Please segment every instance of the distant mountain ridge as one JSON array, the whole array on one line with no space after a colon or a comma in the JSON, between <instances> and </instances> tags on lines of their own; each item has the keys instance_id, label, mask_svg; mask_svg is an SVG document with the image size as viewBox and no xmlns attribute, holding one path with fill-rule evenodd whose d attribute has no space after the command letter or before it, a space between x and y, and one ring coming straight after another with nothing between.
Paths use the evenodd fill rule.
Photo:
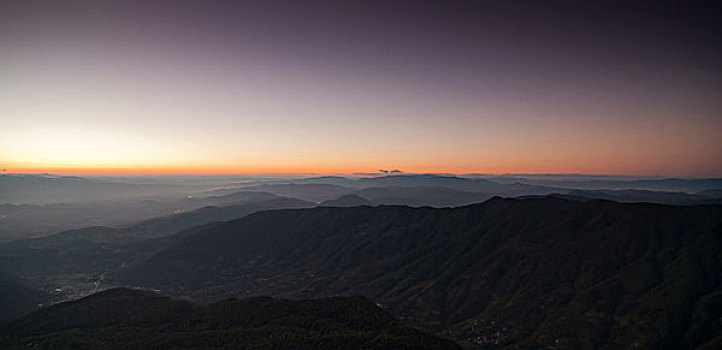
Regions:
<instances>
[{"instance_id":1,"label":"distant mountain ridge","mask_svg":"<svg viewBox=\"0 0 722 350\"><path fill-rule=\"evenodd\" d=\"M622 177L613 179L581 179L584 177L555 179L529 176L530 177L488 177L489 180L501 183L524 183L541 186L550 186L565 189L619 190L636 189L640 190L663 191L682 191L690 193L694 193L707 190L713 190L722 188L722 178L662 178L640 179L626 179Z\"/></svg>"},{"instance_id":2,"label":"distant mountain ridge","mask_svg":"<svg viewBox=\"0 0 722 350\"><path fill-rule=\"evenodd\" d=\"M373 205L373 203L367 199L358 195L354 194L348 194L342 196L335 199L329 200L323 202L318 206L331 207L351 207L367 205Z\"/></svg>"},{"instance_id":3,"label":"distant mountain ridge","mask_svg":"<svg viewBox=\"0 0 722 350\"><path fill-rule=\"evenodd\" d=\"M720 342L722 309L702 305L721 305L722 266L717 258L722 250L722 206L679 207L650 204L628 204L599 200L576 201L557 197L506 199L496 197L478 205L449 209L386 207L325 208L266 211L198 231L176 247L161 251L117 278L125 283L163 289L170 293L199 300L213 300L234 295L268 295L308 298L336 295L361 294L380 303L408 324L439 332L468 345L485 346L499 343L518 346L584 348L619 348L638 343L643 348L687 348Z\"/></svg>"},{"instance_id":4,"label":"distant mountain ridge","mask_svg":"<svg viewBox=\"0 0 722 350\"><path fill-rule=\"evenodd\" d=\"M288 182L257 185L246 185L235 188L225 189L215 193L230 193L234 191L266 191L282 196L288 196L321 203L325 201L329 201L350 194L371 200L376 205L392 204L397 205L447 207L466 205L483 201L495 195L503 196L536 195L549 194L559 192L557 188L516 183L512 184L503 184L481 179L470 179L453 176L443 176L427 174L408 174L355 179L338 177L289 180Z\"/></svg>"},{"instance_id":5,"label":"distant mountain ridge","mask_svg":"<svg viewBox=\"0 0 722 350\"><path fill-rule=\"evenodd\" d=\"M418 186L414 187L406 187L388 186L386 187L374 187L366 188L352 193L368 199L377 205L403 205L415 207L425 206L438 207L457 207L482 202L492 197L485 193L464 191L443 187Z\"/></svg>"},{"instance_id":6,"label":"distant mountain ridge","mask_svg":"<svg viewBox=\"0 0 722 350\"><path fill-rule=\"evenodd\" d=\"M120 228L114 228L98 226L65 231L42 237L15 241L9 244L43 248L60 247L68 242L77 247L78 240L84 240L89 243L109 243L132 242L165 236L191 227L217 221L228 221L255 212L272 209L283 208L311 208L315 204L293 198L280 197L269 194L262 194L261 197L243 201L239 204L219 207L207 206L191 211L145 220L135 224ZM231 199L225 203L235 203Z\"/></svg>"},{"instance_id":7,"label":"distant mountain ridge","mask_svg":"<svg viewBox=\"0 0 722 350\"><path fill-rule=\"evenodd\" d=\"M152 185L148 184L133 184L71 176L60 176L33 174L22 175L0 174L0 204L35 204L62 203L107 200L116 200L123 198L143 197L151 193L170 193L186 187L175 184Z\"/></svg>"},{"instance_id":8,"label":"distant mountain ridge","mask_svg":"<svg viewBox=\"0 0 722 350\"><path fill-rule=\"evenodd\" d=\"M160 197L153 199L145 199L139 198L108 201L76 203L59 203L43 205L22 205L0 204L0 240L13 240L46 235L68 230L79 229L92 226L109 226L114 228L132 225L140 221L147 220L155 217L191 211L206 206L232 206L277 199L281 197L267 192L237 191L223 196L182 196Z\"/></svg>"},{"instance_id":9,"label":"distant mountain ridge","mask_svg":"<svg viewBox=\"0 0 722 350\"><path fill-rule=\"evenodd\" d=\"M653 191L647 190L570 190L567 195L574 196L597 199L603 199L621 202L640 202L655 203L673 205L700 205L707 204L722 205L722 194L714 191L704 191L694 194L690 194L683 192Z\"/></svg>"}]
</instances>

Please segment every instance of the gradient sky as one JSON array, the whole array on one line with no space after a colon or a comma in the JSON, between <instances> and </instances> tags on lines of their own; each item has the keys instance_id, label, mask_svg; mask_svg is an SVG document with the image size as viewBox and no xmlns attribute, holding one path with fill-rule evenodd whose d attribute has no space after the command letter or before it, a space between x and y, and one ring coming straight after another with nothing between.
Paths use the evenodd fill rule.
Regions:
<instances>
[{"instance_id":1,"label":"gradient sky","mask_svg":"<svg viewBox=\"0 0 722 350\"><path fill-rule=\"evenodd\" d=\"M10 171L95 172L269 173L274 172L348 173L394 167L409 172L484 173L533 172L695 176L722 176L722 52L717 11L678 2L580 2L571 6L562 2L522 1L513 5L482 1L269 1L250 2L46 1L0 1L0 166Z\"/></svg>"}]
</instances>

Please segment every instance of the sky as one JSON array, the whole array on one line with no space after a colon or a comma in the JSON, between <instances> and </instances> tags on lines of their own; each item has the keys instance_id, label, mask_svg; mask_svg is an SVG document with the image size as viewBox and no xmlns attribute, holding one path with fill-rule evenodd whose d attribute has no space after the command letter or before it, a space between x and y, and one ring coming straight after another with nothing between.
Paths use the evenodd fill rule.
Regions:
<instances>
[{"instance_id":1,"label":"sky","mask_svg":"<svg viewBox=\"0 0 722 350\"><path fill-rule=\"evenodd\" d=\"M685 176L722 176L722 43L716 35L722 30L713 10L687 1L621 2L503 1L229 1L0 1L0 166L10 172L132 173L347 173L394 169L410 172L468 173L574 173Z\"/></svg>"}]
</instances>

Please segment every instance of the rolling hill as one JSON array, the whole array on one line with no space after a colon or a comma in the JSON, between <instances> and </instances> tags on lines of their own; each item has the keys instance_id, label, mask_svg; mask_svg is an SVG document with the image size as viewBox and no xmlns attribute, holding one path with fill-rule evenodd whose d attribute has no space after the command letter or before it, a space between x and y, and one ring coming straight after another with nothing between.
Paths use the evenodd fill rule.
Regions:
<instances>
[{"instance_id":1,"label":"rolling hill","mask_svg":"<svg viewBox=\"0 0 722 350\"><path fill-rule=\"evenodd\" d=\"M158 296L148 292L118 288L104 291L76 301L64 303L39 310L16 321L0 327L0 345L6 348L12 346L46 349L76 349L81 348L106 349L289 349L461 349L458 345L447 340L400 325L393 317L363 297L330 298L314 300L294 301L263 297L240 300L230 299L206 307Z\"/></svg>"}]
</instances>

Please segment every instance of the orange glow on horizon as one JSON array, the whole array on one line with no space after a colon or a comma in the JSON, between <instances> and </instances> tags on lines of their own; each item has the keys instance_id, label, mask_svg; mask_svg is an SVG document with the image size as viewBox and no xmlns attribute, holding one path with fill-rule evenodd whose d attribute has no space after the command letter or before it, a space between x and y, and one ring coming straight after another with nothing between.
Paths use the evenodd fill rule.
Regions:
<instances>
[{"instance_id":1,"label":"orange glow on horizon","mask_svg":"<svg viewBox=\"0 0 722 350\"><path fill-rule=\"evenodd\" d=\"M96 167L92 166L78 167L69 166L49 167L20 166L15 167L5 166L2 174L23 173L44 173L82 175L217 175L314 175L343 175L347 176L359 173L378 173L378 168L345 168L323 167L315 168L282 166L261 168L242 167L238 166L214 167L173 166L165 167ZM631 171L603 171L592 169L585 171L579 171L579 169L551 168L532 169L521 167L489 167L481 169L476 169L467 167L459 168L419 167L383 167L387 168L399 168L406 173L455 174L459 175L476 173L481 174L572 174L650 176L676 176L657 172ZM691 174L687 176L696 176L707 177L707 174Z\"/></svg>"}]
</instances>

